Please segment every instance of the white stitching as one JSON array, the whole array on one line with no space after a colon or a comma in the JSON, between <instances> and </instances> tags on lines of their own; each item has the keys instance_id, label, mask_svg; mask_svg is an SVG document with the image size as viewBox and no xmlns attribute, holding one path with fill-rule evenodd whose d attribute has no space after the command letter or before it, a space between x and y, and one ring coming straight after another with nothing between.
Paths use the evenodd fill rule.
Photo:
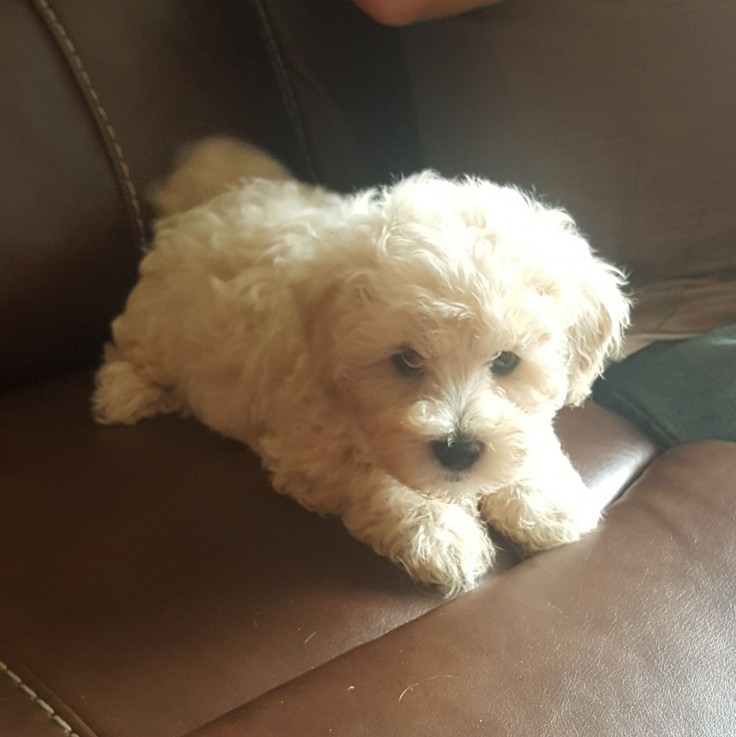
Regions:
<instances>
[{"instance_id":1,"label":"white stitching","mask_svg":"<svg viewBox=\"0 0 736 737\"><path fill-rule=\"evenodd\" d=\"M68 737L81 737L73 729L70 724L59 715L56 712L51 705L40 697L37 692L23 682L21 678L8 667L4 662L0 660L0 672L3 672L11 681L16 686L28 696L32 702L38 706L50 716L51 720L59 726Z\"/></svg>"},{"instance_id":2,"label":"white stitching","mask_svg":"<svg viewBox=\"0 0 736 737\"><path fill-rule=\"evenodd\" d=\"M146 245L145 228L138 196L130 174L130 170L126 162L123 151L108 116L92 83L89 75L72 41L55 13L46 0L36 0L57 32L60 40L64 45L70 56L78 76L83 85L84 89L92 103L107 134L109 141L119 172L128 195L127 202L131 208L138 237L142 246Z\"/></svg>"}]
</instances>

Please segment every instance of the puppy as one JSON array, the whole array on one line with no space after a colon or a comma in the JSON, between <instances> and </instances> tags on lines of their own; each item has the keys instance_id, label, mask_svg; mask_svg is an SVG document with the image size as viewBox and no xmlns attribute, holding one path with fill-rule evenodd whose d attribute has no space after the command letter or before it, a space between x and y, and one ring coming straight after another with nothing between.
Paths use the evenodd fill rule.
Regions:
<instances>
[{"instance_id":1,"label":"puppy","mask_svg":"<svg viewBox=\"0 0 736 737\"><path fill-rule=\"evenodd\" d=\"M562 406L582 403L607 360L618 353L629 314L622 273L594 255L566 212L545 206L514 189L474 178L448 180L426 171L385 187L344 196L293 180L278 163L259 150L231 140L209 139L188 152L155 196L163 215L124 311L112 324L112 338L95 381L94 415L102 423L132 423L161 413L190 413L219 433L246 443L261 456L276 489L319 514L339 515L351 534L402 567L417 581L438 586L449 597L474 586L493 561L494 549L486 531L486 521L530 552L572 542L596 526L601 510L562 450L553 430L553 416Z\"/></svg>"}]
</instances>

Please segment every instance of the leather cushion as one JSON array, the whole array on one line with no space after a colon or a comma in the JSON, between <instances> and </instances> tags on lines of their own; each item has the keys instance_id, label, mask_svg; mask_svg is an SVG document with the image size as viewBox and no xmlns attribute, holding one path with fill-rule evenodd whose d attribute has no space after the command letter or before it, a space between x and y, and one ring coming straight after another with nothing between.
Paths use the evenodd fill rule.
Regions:
<instances>
[{"instance_id":1,"label":"leather cushion","mask_svg":"<svg viewBox=\"0 0 736 737\"><path fill-rule=\"evenodd\" d=\"M194 422L164 417L132 427L100 427L89 417L90 374L83 373L10 392L0 398L0 476L3 488L0 498L0 660L17 672L81 733L81 723L100 733L154 737L178 736L354 648L414 620L444 602L438 595L415 587L402 572L350 537L336 520L322 519L272 492L256 458L246 448L216 435ZM602 501L618 493L651 461L656 449L622 420L592 405L561 416L561 431L573 456ZM519 562L506 545L495 573ZM15 736L36 735L30 723L26 731L14 729Z\"/></svg>"},{"instance_id":2,"label":"leather cushion","mask_svg":"<svg viewBox=\"0 0 736 737\"><path fill-rule=\"evenodd\" d=\"M520 735L622 737L649 735L731 737L736 729L736 702L732 696L736 675L736 620L732 612L736 589L736 496L732 492L736 466L736 443L714 442L678 447L657 459L624 497L611 508L601 529L581 542L526 561L484 587L431 612L414 623L355 650L225 716L189 737L280 737L293 734L358 736L375 735L486 735L516 737Z\"/></svg>"}]
</instances>

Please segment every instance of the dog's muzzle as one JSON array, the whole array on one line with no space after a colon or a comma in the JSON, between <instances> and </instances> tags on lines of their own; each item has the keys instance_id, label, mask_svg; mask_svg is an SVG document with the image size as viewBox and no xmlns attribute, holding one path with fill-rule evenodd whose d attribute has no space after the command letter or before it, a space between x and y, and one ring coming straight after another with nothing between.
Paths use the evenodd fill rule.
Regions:
<instances>
[{"instance_id":1,"label":"dog's muzzle","mask_svg":"<svg viewBox=\"0 0 736 737\"><path fill-rule=\"evenodd\" d=\"M461 436L453 436L430 442L431 451L444 468L454 471L460 471L467 470L475 464L482 454L484 449L483 445L474 439Z\"/></svg>"}]
</instances>

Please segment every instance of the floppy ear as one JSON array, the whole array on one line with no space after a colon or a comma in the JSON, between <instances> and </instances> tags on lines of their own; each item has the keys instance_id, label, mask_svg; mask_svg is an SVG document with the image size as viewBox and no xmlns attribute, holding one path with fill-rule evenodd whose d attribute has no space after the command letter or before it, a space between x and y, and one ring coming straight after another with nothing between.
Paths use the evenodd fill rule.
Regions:
<instances>
[{"instance_id":1,"label":"floppy ear","mask_svg":"<svg viewBox=\"0 0 736 737\"><path fill-rule=\"evenodd\" d=\"M360 320L363 306L373 301L369 270L347 270L337 267L325 267L317 277L313 274L308 278L292 285L292 292L301 323L306 347L306 352L315 378L329 394L337 394L341 378L345 377L345 359L343 351L346 335L355 333L355 323Z\"/></svg>"},{"instance_id":2,"label":"floppy ear","mask_svg":"<svg viewBox=\"0 0 736 737\"><path fill-rule=\"evenodd\" d=\"M292 284L292 292L296 309L301 325L306 348L306 355L314 376L328 393L333 393L335 389L334 374L330 364L330 358L333 354L336 303L339 299L340 281L332 274L322 273L319 278L309 278Z\"/></svg>"},{"instance_id":3,"label":"floppy ear","mask_svg":"<svg viewBox=\"0 0 736 737\"><path fill-rule=\"evenodd\" d=\"M623 291L626 280L622 272L613 266L593 256L589 256L584 263L572 263L578 283L577 294L569 295L572 321L568 330L568 390L566 400L567 405L580 405L589 395L594 381L602 372L607 362L620 355L624 331L629 323L630 301Z\"/></svg>"}]
</instances>

